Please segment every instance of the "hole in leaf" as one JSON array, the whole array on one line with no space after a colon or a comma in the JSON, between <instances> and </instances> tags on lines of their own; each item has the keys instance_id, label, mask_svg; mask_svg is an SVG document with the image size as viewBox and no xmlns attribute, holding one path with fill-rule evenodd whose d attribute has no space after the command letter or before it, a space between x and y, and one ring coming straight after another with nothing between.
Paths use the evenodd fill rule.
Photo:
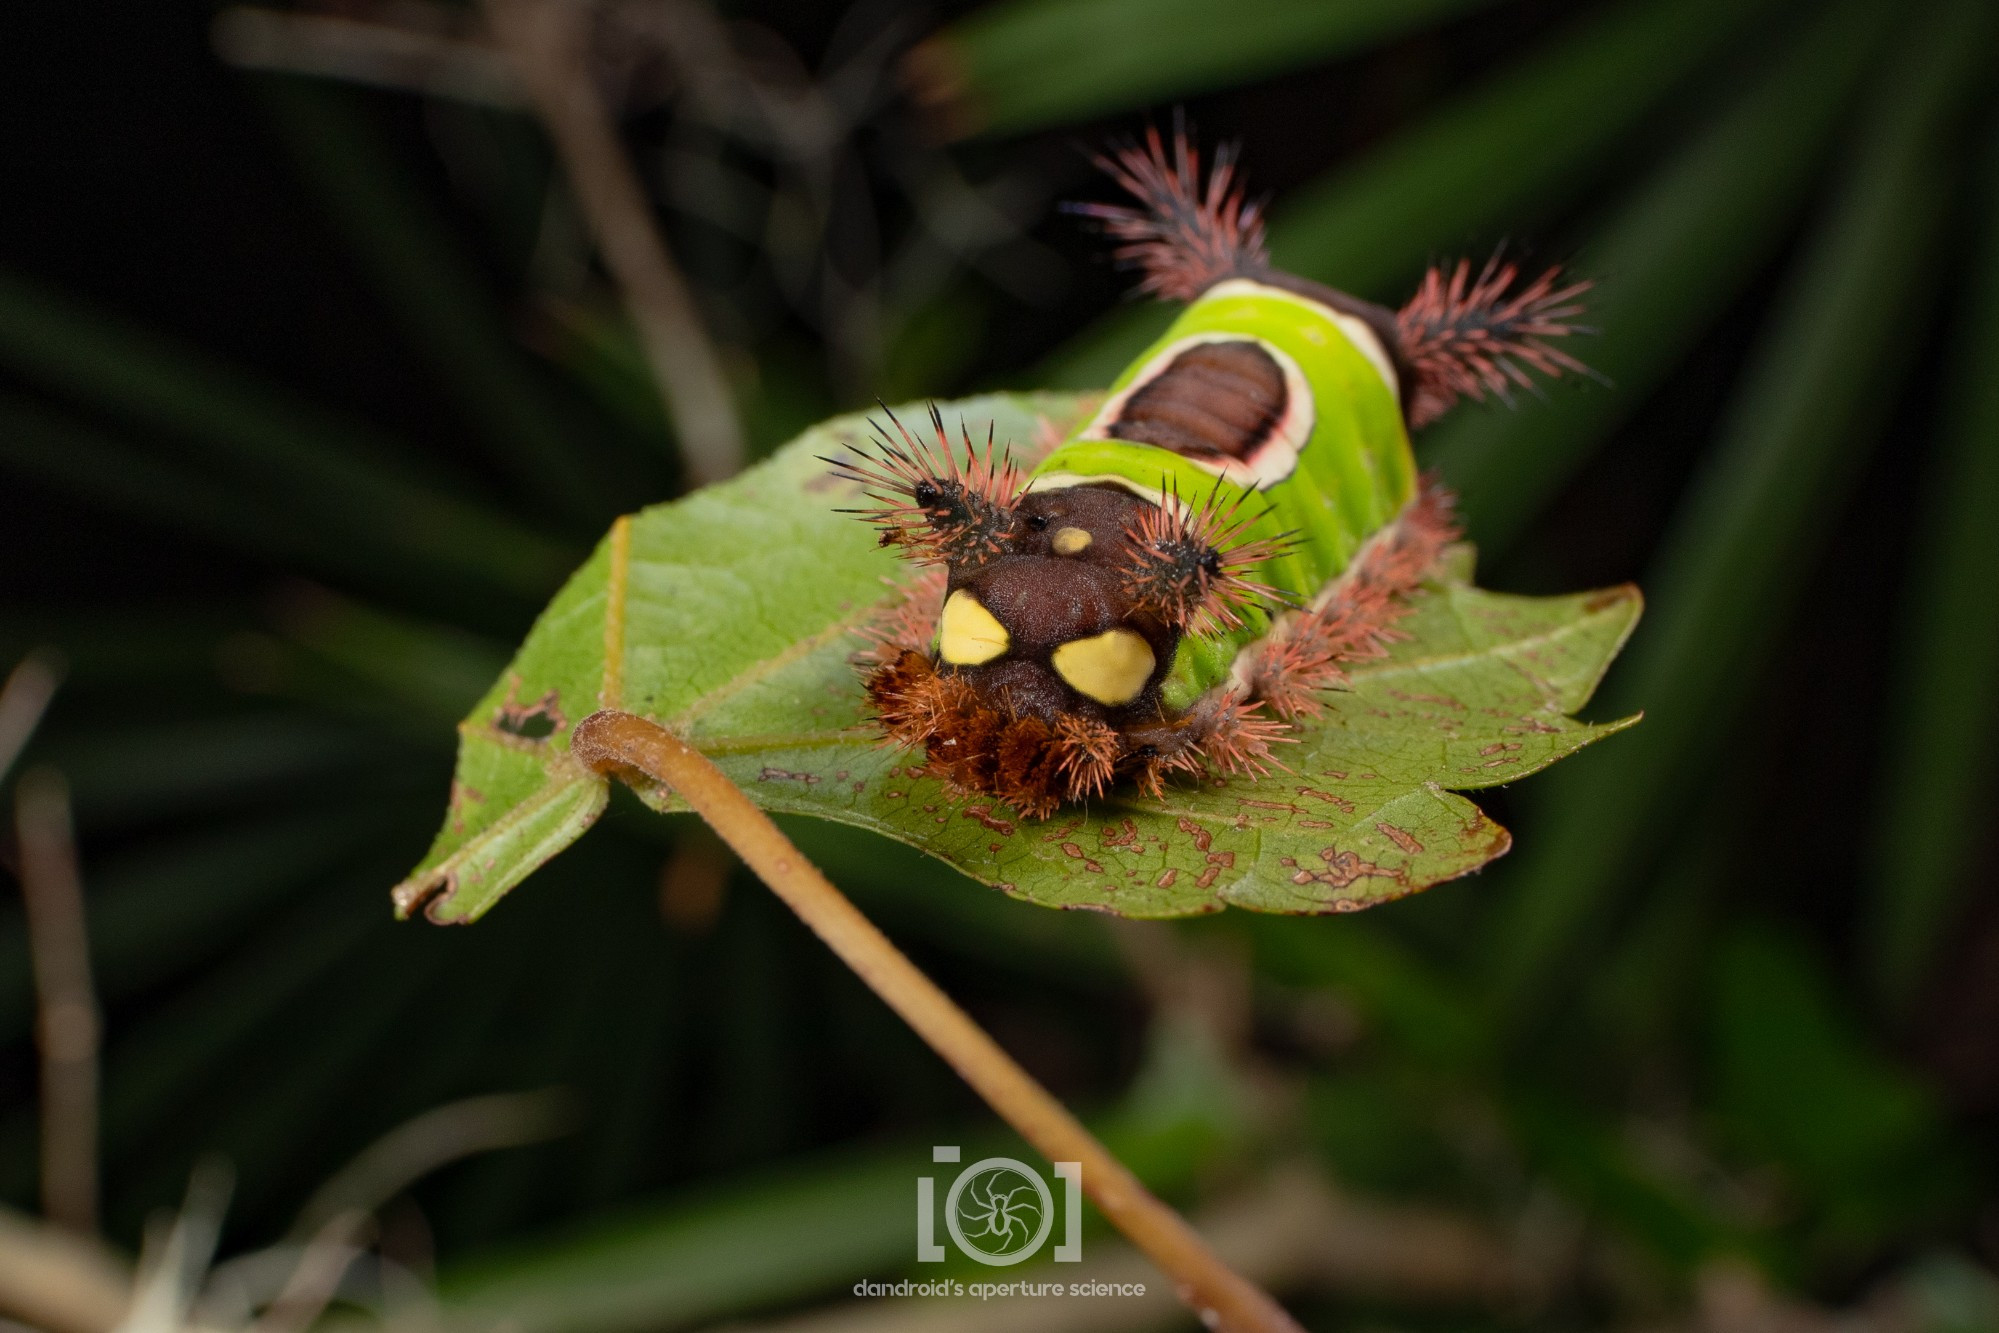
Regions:
<instances>
[{"instance_id":1,"label":"hole in leaf","mask_svg":"<svg viewBox=\"0 0 1999 1333\"><path fill-rule=\"evenodd\" d=\"M558 691L552 690L539 699L527 704L515 702L511 692L496 714L494 724L498 730L529 741L540 742L567 728L566 720L560 708Z\"/></svg>"}]
</instances>

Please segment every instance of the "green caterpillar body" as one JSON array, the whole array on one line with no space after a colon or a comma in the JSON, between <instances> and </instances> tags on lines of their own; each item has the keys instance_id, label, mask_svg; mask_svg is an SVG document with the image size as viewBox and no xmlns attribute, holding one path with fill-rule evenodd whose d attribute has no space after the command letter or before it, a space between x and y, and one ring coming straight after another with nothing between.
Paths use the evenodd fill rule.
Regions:
<instances>
[{"instance_id":1,"label":"green caterpillar body","mask_svg":"<svg viewBox=\"0 0 1999 1333\"><path fill-rule=\"evenodd\" d=\"M1153 135L1104 164L1142 207L1090 206L1155 293L1189 303L1165 334L1120 376L1097 411L1022 477L1008 462L949 439L933 410L930 442L895 423L874 454L832 462L881 504L866 513L907 556L944 567L877 637L866 686L888 737L928 753L932 773L1038 816L1127 780L1158 796L1171 777L1262 771L1295 724L1322 711L1320 694L1345 683L1343 664L1377 654L1418 582L1453 535L1447 496L1419 484L1409 433L1463 397L1477 398L1580 366L1544 341L1567 333L1580 285L1557 287L1554 269L1518 290L1512 264L1434 269L1399 313L1270 269L1255 207L1245 203L1225 155L1203 183L1191 145Z\"/></svg>"},{"instance_id":2,"label":"green caterpillar body","mask_svg":"<svg viewBox=\"0 0 1999 1333\"><path fill-rule=\"evenodd\" d=\"M1232 279L1207 290L1114 382L1103 407L1035 467L1027 484L1030 492L1083 484L1118 483L1156 505L1217 496L1222 502L1242 501L1255 518L1243 535L1283 543L1283 550L1254 567L1255 578L1293 603L1304 604L1345 568L1363 542L1401 512L1416 493L1416 465L1399 399L1396 368L1369 324L1301 294L1246 279ZM1216 453L1189 453L1112 435L1132 392L1170 372L1175 359L1190 348L1240 340L1258 346L1286 372L1286 414L1273 424L1255 464ZM1182 711L1226 680L1237 653L1269 630L1269 612L1251 609L1237 629L1182 636L1164 685L1165 703Z\"/></svg>"}]
</instances>

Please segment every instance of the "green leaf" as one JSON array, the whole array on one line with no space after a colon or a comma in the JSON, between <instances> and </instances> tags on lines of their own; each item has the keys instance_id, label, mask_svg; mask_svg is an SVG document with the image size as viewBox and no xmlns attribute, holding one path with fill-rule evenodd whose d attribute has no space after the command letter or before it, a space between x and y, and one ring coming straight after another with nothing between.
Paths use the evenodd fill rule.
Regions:
<instances>
[{"instance_id":1,"label":"green leaf","mask_svg":"<svg viewBox=\"0 0 1999 1333\"><path fill-rule=\"evenodd\" d=\"M1816 1206L1833 1237L1873 1239L1916 1217L1934 1218L1964 1178L1951 1179L1943 1110L1929 1091L1877 1052L1839 1001L1838 985L1797 937L1768 928L1741 928L1723 943L1716 960L1712 1028L1717 1103L1725 1126L1739 1143L1780 1164L1793 1188Z\"/></svg>"},{"instance_id":2,"label":"green leaf","mask_svg":"<svg viewBox=\"0 0 1999 1333\"><path fill-rule=\"evenodd\" d=\"M946 30L917 51L912 68L936 100L948 102L959 129L1015 133L1180 97L1335 57L1492 3L1474 0L1236 0L1224 19L1211 0L1013 0L986 6Z\"/></svg>"},{"instance_id":3,"label":"green leaf","mask_svg":"<svg viewBox=\"0 0 1999 1333\"><path fill-rule=\"evenodd\" d=\"M1848 180L1786 286L1772 332L1752 362L1744 390L1664 540L1651 586L1660 608L1615 688L1647 703L1655 722L1630 744L1548 785L1546 831L1522 866L1490 959L1496 985L1517 1020L1551 998L1557 967L1583 961L1572 947L1634 876L1625 873L1673 827L1661 814L1677 809L1725 747L1756 677L1890 410L1901 376L1915 359L1914 330L1932 294L1941 254L1938 241L1951 182L1941 148L1979 69L1968 5L1947 7L1914 33L1884 76Z\"/></svg>"},{"instance_id":4,"label":"green leaf","mask_svg":"<svg viewBox=\"0 0 1999 1333\"><path fill-rule=\"evenodd\" d=\"M1913 594L1894 694L1882 805L1872 850L1873 962L1877 979L1892 1000L1905 1004L1915 998L1932 953L1965 889L1964 879L1990 799L1988 755L1999 712L1999 607L1991 592L1999 583L1999 545L1990 540L1991 517L1999 509L1999 380L1990 370L1999 360L1999 187L1999 152L1987 152L1984 230L1967 326L1956 339L1942 455L1932 466L1918 523Z\"/></svg>"},{"instance_id":5,"label":"green leaf","mask_svg":"<svg viewBox=\"0 0 1999 1333\"><path fill-rule=\"evenodd\" d=\"M1572 1102L1531 1087L1511 1090L1503 1100L1508 1125L1533 1164L1554 1181L1569 1198L1682 1270L1693 1270L1702 1258L1721 1251L1757 1253L1755 1238L1730 1221L1685 1182L1671 1178L1604 1119L1581 1110Z\"/></svg>"},{"instance_id":6,"label":"green leaf","mask_svg":"<svg viewBox=\"0 0 1999 1333\"><path fill-rule=\"evenodd\" d=\"M1510 836L1455 791L1492 786L1532 773L1632 720L1597 727L1572 720L1639 616L1635 589L1537 599L1488 594L1447 576L1427 591L1402 627L1409 636L1385 658L1362 666L1270 777L1174 788L1158 801L1127 792L1040 823L1019 819L997 803L951 796L912 755L879 745L851 659L859 629L895 598L908 571L836 509L854 497L817 459L865 438L865 418L849 416L812 431L742 478L621 521L539 621L513 664L464 723L450 816L431 853L396 893L403 912L422 904L436 921L469 921L586 829L604 807L607 784L568 754L568 730L586 713L613 706L646 715L691 740L766 809L844 821L910 844L1024 900L1143 917L1175 917L1239 906L1274 912L1352 911L1472 871L1506 850ZM970 400L947 409L950 417L995 421L1003 438L1032 439L1042 421L1067 422L1087 400L1044 395ZM684 809L671 794L639 784L639 795L660 810Z\"/></svg>"}]
</instances>

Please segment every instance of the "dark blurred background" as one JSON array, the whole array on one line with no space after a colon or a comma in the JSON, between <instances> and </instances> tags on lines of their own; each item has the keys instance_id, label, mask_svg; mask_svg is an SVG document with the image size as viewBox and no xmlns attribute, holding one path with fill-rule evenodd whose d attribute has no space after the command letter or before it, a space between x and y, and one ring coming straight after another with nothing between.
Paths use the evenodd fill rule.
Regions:
<instances>
[{"instance_id":1,"label":"dark blurred background","mask_svg":"<svg viewBox=\"0 0 1999 1333\"><path fill-rule=\"evenodd\" d=\"M1000 388L1100 386L1165 323L1060 201L1107 196L1088 153L1183 111L1206 143L1238 140L1282 267L1398 304L1430 262L1505 250L1594 280L1587 379L1460 414L1418 438L1419 456L1460 489L1486 586L1543 593L1638 579L1651 610L1593 712L1649 719L1544 777L1481 798L1518 838L1493 870L1353 919L1108 923L1001 901L913 854L824 826L792 830L867 911L1175 1203L1323 1241L1263 1273L1312 1327L1998 1328L1999 907L1992 810L1999 668L1999 151L1994 14L1976 0L1344 0L1011 0L929 7L612 0L571 8L589 91L612 121L725 378L752 459L836 411ZM909 1272L907 1189L935 1141L1004 1142L977 1100L699 829L627 806L470 930L391 922L387 892L428 846L450 777L454 725L610 518L685 489L684 439L548 135L477 9L415 3L275 9L16 2L0 20L7 204L0 214L0 668L61 684L7 782L21 789L7 882L73 809L102 1038L101 1227L114 1276L160 1209L217 1217L215 1160L234 1170L207 1321L244 1319L284 1281L283 1246L345 1189L376 1221L339 1311L547 1330L678 1328L834 1303L853 1280ZM28 922L11 890L0 910L0 1195L25 1214L48 1204ZM0 1311L49 1328L66 1325L0 1281ZM429 1148L391 1131L440 1107Z\"/></svg>"}]
</instances>

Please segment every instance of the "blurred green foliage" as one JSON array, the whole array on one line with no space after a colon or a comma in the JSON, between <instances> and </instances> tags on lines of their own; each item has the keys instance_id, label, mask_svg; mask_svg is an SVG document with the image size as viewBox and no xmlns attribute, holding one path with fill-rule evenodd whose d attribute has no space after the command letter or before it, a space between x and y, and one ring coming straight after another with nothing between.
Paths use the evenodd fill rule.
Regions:
<instances>
[{"instance_id":1,"label":"blurred green foliage","mask_svg":"<svg viewBox=\"0 0 1999 1333\"><path fill-rule=\"evenodd\" d=\"M1175 98L1289 179L1272 212L1276 256L1301 274L1393 301L1431 260L1508 242L1592 277L1591 381L1442 423L1418 448L1460 491L1489 585L1537 592L1639 578L1654 605L1596 716L1645 707L1647 723L1502 799L1520 851L1481 876L1354 919L1211 919L1172 930L1174 949L1239 968L1248 1014L1233 1063L1174 1046L1145 950L1090 915L1035 912L862 834L798 823L797 837L885 928L1177 1200L1196 1208L1265 1159L1307 1152L1351 1189L1454 1210L1513 1236L1567 1236L1562 1283L1542 1304L1465 1316L1486 1327L1626 1324L1686 1306L1721 1260L1747 1262L1796 1299L1841 1304L1891 1286L1922 1328L1991 1328L1999 1003L1990 842L1999 657L1992 528L1999 504L1999 148L1994 12L1979 0L1354 4L998 0L873 43L745 4L742 51L802 32L821 63L745 61L789 91L843 89L825 163L802 163L771 113L624 87L633 145L765 447L869 396L1101 384L1161 316L1121 307L1072 226L1042 220L1054 195L1092 191L1069 147L1164 116ZM641 359L532 127L512 112L203 67L289 164L335 288L365 282L371 333L437 400L419 412L311 375L321 312L299 310L296 365L198 336L23 249L0 276L0 526L11 589L0 611L0 666L45 643L66 655L68 681L26 761L60 767L74 787L107 1031L104 1141L109 1227L127 1246L210 1148L237 1163L232 1245L272 1239L330 1172L404 1118L464 1094L567 1084L586 1111L573 1136L452 1166L415 1187L448 1309L561 1329L672 1327L808 1301L909 1269L907 1195L931 1145L992 1133L970 1094L751 882L717 869L689 828L619 799L596 834L469 932L392 924L385 892L427 845L461 717L609 517L670 495L678 467ZM35 1185L31 983L19 911L0 920L0 1187L28 1207ZM1432 1317L1325 1301L1305 1314L1326 1329ZM911 35L923 108L893 93ZM1249 1114L1246 1087L1276 1085L1282 1112Z\"/></svg>"}]
</instances>

